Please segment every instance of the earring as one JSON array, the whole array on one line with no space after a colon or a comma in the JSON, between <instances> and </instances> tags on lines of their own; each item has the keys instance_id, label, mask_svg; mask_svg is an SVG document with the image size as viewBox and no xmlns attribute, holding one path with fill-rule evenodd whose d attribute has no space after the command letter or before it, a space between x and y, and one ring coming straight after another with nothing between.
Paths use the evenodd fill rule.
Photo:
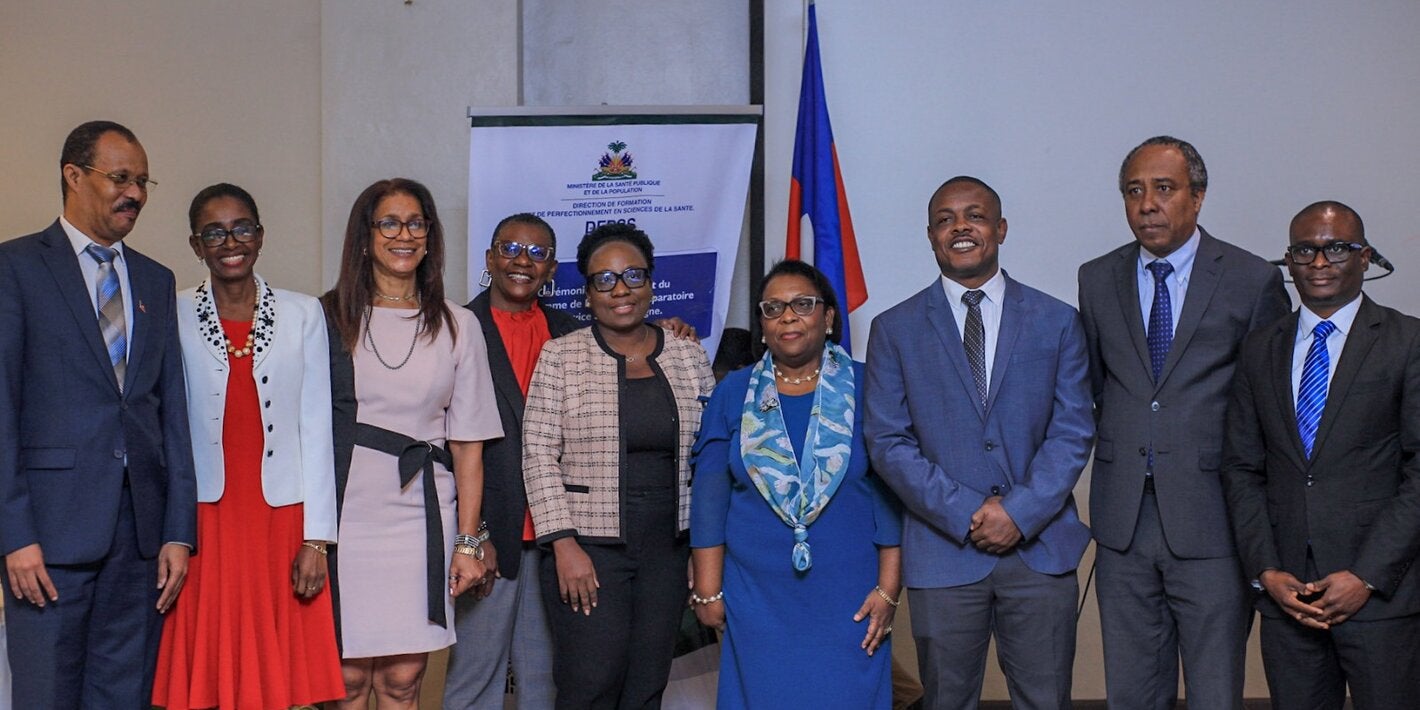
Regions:
<instances>
[{"instance_id":1,"label":"earring","mask_svg":"<svg viewBox=\"0 0 1420 710\"><path fill-rule=\"evenodd\" d=\"M826 335L832 335L833 333L833 327L829 326L826 331Z\"/></svg>"},{"instance_id":2,"label":"earring","mask_svg":"<svg viewBox=\"0 0 1420 710\"><path fill-rule=\"evenodd\" d=\"M366 247L362 247L362 255L364 256L368 256L368 248Z\"/></svg>"},{"instance_id":3,"label":"earring","mask_svg":"<svg viewBox=\"0 0 1420 710\"><path fill-rule=\"evenodd\" d=\"M482 271L482 274L479 281L480 287L486 288L491 285L491 273L486 269Z\"/></svg>"},{"instance_id":4,"label":"earring","mask_svg":"<svg viewBox=\"0 0 1420 710\"><path fill-rule=\"evenodd\" d=\"M549 278L538 291L538 297L543 298L550 298L555 294L556 286L554 279Z\"/></svg>"},{"instance_id":5,"label":"earring","mask_svg":"<svg viewBox=\"0 0 1420 710\"><path fill-rule=\"evenodd\" d=\"M760 342L761 340L761 344L767 344L765 337L766 336L761 335Z\"/></svg>"}]
</instances>

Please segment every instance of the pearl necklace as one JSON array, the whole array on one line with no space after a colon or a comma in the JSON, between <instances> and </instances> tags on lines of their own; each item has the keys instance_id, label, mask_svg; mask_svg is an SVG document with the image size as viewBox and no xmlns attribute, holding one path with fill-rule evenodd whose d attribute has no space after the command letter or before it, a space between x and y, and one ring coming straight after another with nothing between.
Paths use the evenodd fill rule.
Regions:
<instances>
[{"instance_id":1,"label":"pearl necklace","mask_svg":"<svg viewBox=\"0 0 1420 710\"><path fill-rule=\"evenodd\" d=\"M254 307L251 328L247 334L244 346L240 348L236 347L223 329L223 338L228 355L238 359L250 356L252 354L254 346L254 337L257 324L256 321L257 312L259 309L260 295L258 292L256 300L258 305ZM255 278L252 283L255 284Z\"/></svg>"},{"instance_id":2,"label":"pearl necklace","mask_svg":"<svg viewBox=\"0 0 1420 710\"><path fill-rule=\"evenodd\" d=\"M235 358L242 358L252 355L254 344L254 331L255 325L253 322L253 330L248 333L243 347L238 348L234 346L230 338L224 332L223 336L228 354Z\"/></svg>"},{"instance_id":3,"label":"pearl necklace","mask_svg":"<svg viewBox=\"0 0 1420 710\"><path fill-rule=\"evenodd\" d=\"M811 374L803 376L791 378L783 374L776 364L773 368L774 374L786 383L792 385L799 385L807 382L811 382L819 376L821 368L816 368Z\"/></svg>"}]
</instances>

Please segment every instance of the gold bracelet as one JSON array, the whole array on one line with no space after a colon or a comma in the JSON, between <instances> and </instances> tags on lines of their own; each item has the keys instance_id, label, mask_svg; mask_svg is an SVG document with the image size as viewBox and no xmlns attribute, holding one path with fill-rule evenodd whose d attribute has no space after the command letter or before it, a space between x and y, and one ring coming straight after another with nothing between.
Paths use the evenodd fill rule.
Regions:
<instances>
[{"instance_id":1,"label":"gold bracelet","mask_svg":"<svg viewBox=\"0 0 1420 710\"><path fill-rule=\"evenodd\" d=\"M323 556L328 554L328 550L326 549L325 545L310 541L303 541L302 545L314 550Z\"/></svg>"},{"instance_id":2,"label":"gold bracelet","mask_svg":"<svg viewBox=\"0 0 1420 710\"><path fill-rule=\"evenodd\" d=\"M479 546L464 544L461 543L454 546L453 551L456 554L469 556L481 561L484 557L484 550Z\"/></svg>"},{"instance_id":3,"label":"gold bracelet","mask_svg":"<svg viewBox=\"0 0 1420 710\"><path fill-rule=\"evenodd\" d=\"M874 590L879 596L891 606L895 608L900 605L900 600L895 600L890 596L879 586L875 585Z\"/></svg>"}]
</instances>

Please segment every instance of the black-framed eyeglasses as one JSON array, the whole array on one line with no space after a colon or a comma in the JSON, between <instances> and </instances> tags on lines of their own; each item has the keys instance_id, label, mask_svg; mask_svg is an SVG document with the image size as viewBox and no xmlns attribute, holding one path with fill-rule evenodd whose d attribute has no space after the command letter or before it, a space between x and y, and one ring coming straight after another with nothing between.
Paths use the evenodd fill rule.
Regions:
<instances>
[{"instance_id":1,"label":"black-framed eyeglasses","mask_svg":"<svg viewBox=\"0 0 1420 710\"><path fill-rule=\"evenodd\" d=\"M374 225L381 235L388 239L396 239L403 230L407 229L412 238L419 239L427 237L432 224L430 220L422 217L418 217L405 222L392 218L379 219Z\"/></svg>"},{"instance_id":2,"label":"black-framed eyeglasses","mask_svg":"<svg viewBox=\"0 0 1420 710\"><path fill-rule=\"evenodd\" d=\"M261 224L238 224L229 229L216 227L205 230L194 236L201 240L206 247L215 247L224 244L229 236L239 243L249 243L258 237L263 232L264 228Z\"/></svg>"},{"instance_id":3,"label":"black-framed eyeglasses","mask_svg":"<svg viewBox=\"0 0 1420 710\"><path fill-rule=\"evenodd\" d=\"M779 318L785 312L786 308L792 310L797 316L806 317L813 313L819 304L824 303L824 299L816 296L799 296L788 302L777 300L768 300L760 301L758 305L763 317L767 319Z\"/></svg>"},{"instance_id":4,"label":"black-framed eyeglasses","mask_svg":"<svg viewBox=\"0 0 1420 710\"><path fill-rule=\"evenodd\" d=\"M1367 246L1360 243L1341 241L1333 241L1320 246L1309 244L1297 244L1289 246L1285 251L1294 264L1307 265L1313 263L1318 252L1322 253L1328 263L1341 263L1347 261L1353 253L1363 249Z\"/></svg>"},{"instance_id":5,"label":"black-framed eyeglasses","mask_svg":"<svg viewBox=\"0 0 1420 710\"><path fill-rule=\"evenodd\" d=\"M110 180L120 190L125 190L130 185L137 185L139 189L148 192L156 188L159 183L145 176L132 176L125 173L111 173L86 164L77 164L82 168L104 176Z\"/></svg>"},{"instance_id":6,"label":"black-framed eyeglasses","mask_svg":"<svg viewBox=\"0 0 1420 710\"><path fill-rule=\"evenodd\" d=\"M619 273L607 270L588 275L587 282L592 289L599 292L609 292L614 289L618 280L625 284L629 289L638 289L646 286L649 281L649 270L641 267L630 267Z\"/></svg>"},{"instance_id":7,"label":"black-framed eyeglasses","mask_svg":"<svg viewBox=\"0 0 1420 710\"><path fill-rule=\"evenodd\" d=\"M514 241L494 240L493 245L494 251L500 256L510 260L515 259L521 254L526 253L530 260L541 263L545 262L552 258L555 248L542 246L534 244L526 244Z\"/></svg>"}]
</instances>

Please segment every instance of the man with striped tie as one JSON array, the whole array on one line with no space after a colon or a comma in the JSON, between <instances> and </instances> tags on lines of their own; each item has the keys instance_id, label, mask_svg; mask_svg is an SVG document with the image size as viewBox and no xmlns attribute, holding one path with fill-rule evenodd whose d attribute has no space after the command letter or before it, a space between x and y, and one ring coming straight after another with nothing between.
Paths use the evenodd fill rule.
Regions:
<instances>
[{"instance_id":1,"label":"man with striped tie","mask_svg":"<svg viewBox=\"0 0 1420 710\"><path fill-rule=\"evenodd\" d=\"M156 182L149 179L146 154L132 132L115 122L85 122L69 134L60 157L63 215L44 231L0 244L0 553L4 553L9 658L14 675L13 702L16 708L148 708L162 618L181 588L195 539L195 486L175 314L174 278L172 272L123 244Z\"/></svg>"},{"instance_id":2,"label":"man with striped tie","mask_svg":"<svg viewBox=\"0 0 1420 710\"><path fill-rule=\"evenodd\" d=\"M1348 687L1356 709L1414 707L1420 690L1420 573L1413 569L1420 546L1420 321L1377 304L1361 293L1371 256L1360 215L1342 203L1327 200L1306 207L1292 220L1285 259L1303 305L1296 313L1247 337L1239 356L1227 421L1223 478L1244 573L1266 591L1259 600L1263 661L1275 708L1342 708Z\"/></svg>"}]
</instances>

